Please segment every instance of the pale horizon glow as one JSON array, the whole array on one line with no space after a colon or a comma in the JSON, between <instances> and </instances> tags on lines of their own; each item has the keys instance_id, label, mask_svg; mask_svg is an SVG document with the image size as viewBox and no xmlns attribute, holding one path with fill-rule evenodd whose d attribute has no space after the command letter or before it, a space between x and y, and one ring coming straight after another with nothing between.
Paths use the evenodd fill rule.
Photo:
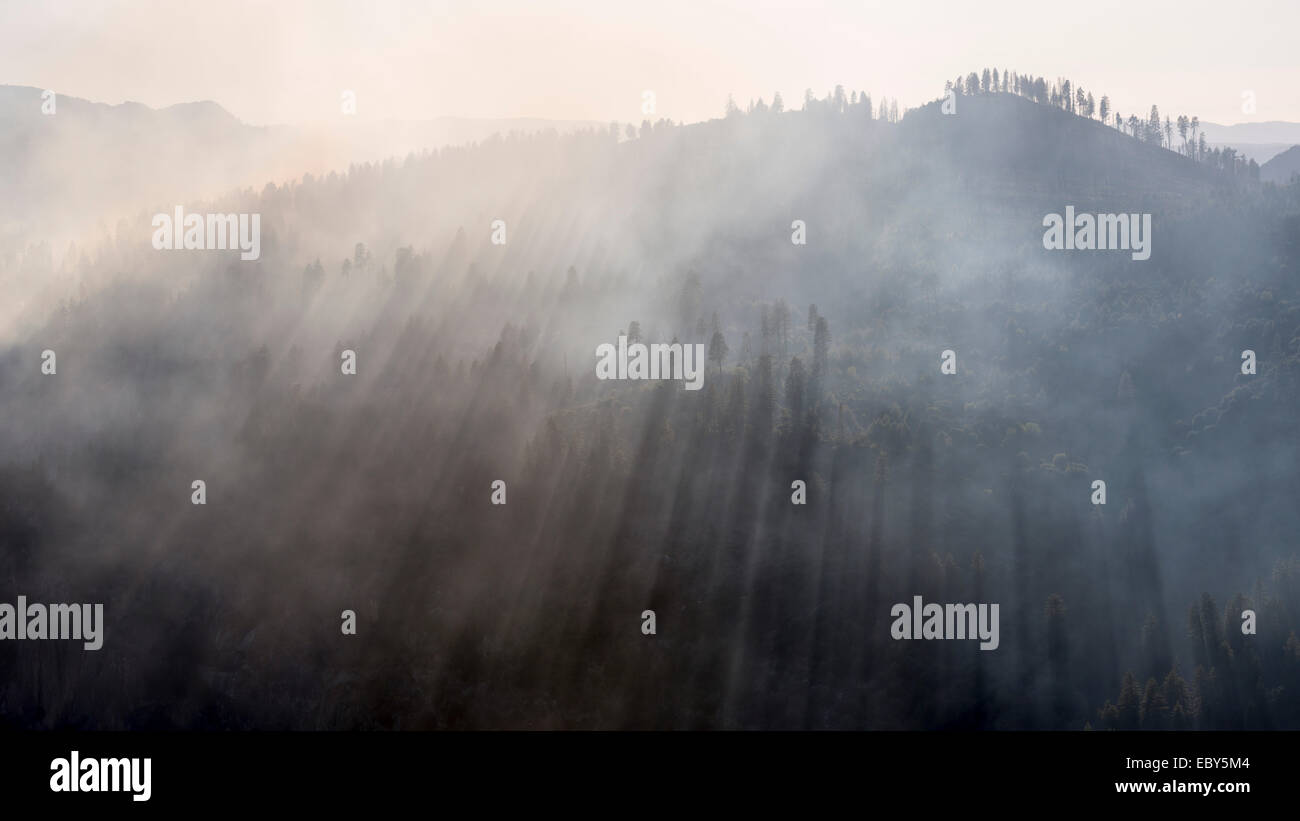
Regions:
<instances>
[{"instance_id":1,"label":"pale horizon glow","mask_svg":"<svg viewBox=\"0 0 1300 821\"><path fill-rule=\"evenodd\" d=\"M1221 124L1300 120L1300 52L1293 41L1300 26L1300 3L1253 0L1234 3L1230 14L1206 14L1174 0L1096 0L1084 4L875 2L746 3L697 0L641 4L568 0L480 3L440 0L229 2L219 3L101 0L35 4L0 0L0 84L33 86L102 103L138 102L153 107L211 99L249 125L336 122L342 90L356 93L358 120L420 120L440 117L553 119L632 122L665 118L688 123L720 117L729 93L743 109L751 99L781 93L788 107L800 107L805 87L822 97L836 85L898 100L900 111L941 97L945 80L987 67L1071 80L1097 96L1110 95L1113 111L1144 117L1154 103L1169 117L1185 114ZM655 93L655 114L642 114L642 93ZM1242 110L1245 92L1254 94L1254 113Z\"/></svg>"}]
</instances>

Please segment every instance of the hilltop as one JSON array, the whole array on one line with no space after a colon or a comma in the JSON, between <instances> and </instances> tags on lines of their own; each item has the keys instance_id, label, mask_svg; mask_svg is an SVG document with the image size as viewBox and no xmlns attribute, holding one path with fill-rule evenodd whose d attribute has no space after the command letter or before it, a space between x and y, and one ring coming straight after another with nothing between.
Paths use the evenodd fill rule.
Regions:
<instances>
[{"instance_id":1,"label":"hilltop","mask_svg":"<svg viewBox=\"0 0 1300 821\"><path fill-rule=\"evenodd\" d=\"M448 117L424 121L360 122L340 116L334 124L248 126L214 101L187 102L156 109L132 101L113 105L57 94L54 115L42 114L42 89L0 85L0 180L9 194L0 206L0 235L22 229L27 235L46 236L75 233L98 223L108 225L139 208L215 196L234 189L281 182L310 173L317 174L449 145L475 142L500 133L554 130L566 132L595 126L591 123L523 118L483 120Z\"/></svg>"},{"instance_id":2,"label":"hilltop","mask_svg":"<svg viewBox=\"0 0 1300 821\"><path fill-rule=\"evenodd\" d=\"M1261 181L1283 183L1289 182L1292 176L1300 173L1300 145L1296 145L1272 158L1261 167Z\"/></svg>"}]
</instances>

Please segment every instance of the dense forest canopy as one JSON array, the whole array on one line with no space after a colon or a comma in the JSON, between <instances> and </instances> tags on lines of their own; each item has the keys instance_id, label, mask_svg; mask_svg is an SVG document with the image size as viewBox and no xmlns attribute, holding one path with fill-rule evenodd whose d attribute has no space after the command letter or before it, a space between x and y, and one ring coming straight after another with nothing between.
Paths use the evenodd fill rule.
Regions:
<instances>
[{"instance_id":1,"label":"dense forest canopy","mask_svg":"<svg viewBox=\"0 0 1300 821\"><path fill-rule=\"evenodd\" d=\"M157 253L149 218L177 203L146 203L103 238L55 255L47 243L5 244L0 281L71 284L54 310L26 310L0 349L0 579L35 600L105 602L108 631L103 652L32 643L0 656L0 722L17 727L390 728L533 727L1101 728L1300 728L1300 580L1296 401L1300 394L1300 184L1258 183L1258 166L1195 139L1194 118L1126 120L1088 91L1002 70L952 80L944 98L906 112L842 88L791 111L777 97L709 122L510 135L192 203L186 210L261 214L261 258L241 262L236 252ZM1003 638L993 653L969 643L891 640L890 606L920 596L931 602L999 602ZM710 361L703 386L597 379L593 351L619 338L704 345ZM1081 212L1151 214L1152 256L1045 250L1042 219L1069 206ZM356 641L339 636L339 611L356 611ZM642 611L656 611L657 634L641 634ZM206 482L206 505L190 504L194 479ZM57 352L57 375L41 373L44 350ZM1241 633L1245 609L1258 613L1257 633ZM1242 351L1256 353L1257 373L1242 373ZM791 504L793 482L806 483L806 504ZM940 372L943 351L955 353L956 373ZM1106 504L1093 504L1095 480L1106 482Z\"/></svg>"}]
</instances>

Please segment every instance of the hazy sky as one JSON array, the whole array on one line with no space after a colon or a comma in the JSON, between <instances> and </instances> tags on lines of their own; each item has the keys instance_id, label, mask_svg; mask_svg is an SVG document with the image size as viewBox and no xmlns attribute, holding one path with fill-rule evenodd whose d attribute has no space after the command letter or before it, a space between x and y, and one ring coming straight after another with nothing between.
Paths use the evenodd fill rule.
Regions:
<instances>
[{"instance_id":1,"label":"hazy sky","mask_svg":"<svg viewBox=\"0 0 1300 821\"><path fill-rule=\"evenodd\" d=\"M30 85L106 103L132 100L155 106L210 98L252 125L337 119L341 90L355 91L359 118L514 117L640 121L643 90L656 92L656 116L688 122L720 116L729 92L743 107L750 98L779 92L796 106L807 86L821 96L835 84L898 98L902 108L938 98L945 79L987 66L1077 81L1123 113L1146 113L1154 102L1167 114L1189 113L1217 123L1300 119L1300 0L1240 0L1227 4L1180 0L1090 0L1054 3L1041 0L763 3L750 0L522 0L518 2L463 2L459 0L306 0L194 2L187 0L61 0L53 2L0 1L0 84ZM1254 93L1255 112L1243 111L1243 92Z\"/></svg>"}]
</instances>

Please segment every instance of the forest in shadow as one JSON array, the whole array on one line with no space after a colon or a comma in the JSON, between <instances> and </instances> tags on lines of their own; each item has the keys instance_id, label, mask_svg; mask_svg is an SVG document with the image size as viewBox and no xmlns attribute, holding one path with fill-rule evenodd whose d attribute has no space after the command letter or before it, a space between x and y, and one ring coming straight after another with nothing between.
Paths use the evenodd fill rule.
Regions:
<instances>
[{"instance_id":1,"label":"forest in shadow","mask_svg":"<svg viewBox=\"0 0 1300 821\"><path fill-rule=\"evenodd\" d=\"M900 114L842 89L793 110L762 103L709 122L509 135L183 204L188 212L261 213L261 253L154 251L149 217L178 203L145 203L101 237L65 249L7 238L0 248L0 284L59 280L67 291L0 335L0 588L2 600L105 603L105 647L31 641L0 645L0 727L102 729L788 729L1300 729L1300 459L1300 183L1260 183L1253 163L1117 127L1063 102L1056 84L957 88L953 115L938 101ZM619 338L703 344L709 355L703 386L596 379L594 350ZM929 602L999 602L1002 643L892 640L890 607L919 595ZM1076 211L1152 214L1152 255L1044 250L1043 216ZM357 635L341 634L341 611L356 612ZM57 352L57 375L41 373L44 350ZM191 504L192 481L206 482L206 505ZM956 352L956 374L940 373L942 351ZM642 611L656 611L656 634L642 634ZM792 482L806 482L806 504L792 504ZM1106 482L1106 504L1092 504L1094 480ZM356 374L340 371L344 351L356 352ZM1241 632L1246 609L1258 614L1255 634ZM806 245L791 243L793 222L806 225ZM1241 352L1250 349L1259 370L1243 374Z\"/></svg>"}]
</instances>

